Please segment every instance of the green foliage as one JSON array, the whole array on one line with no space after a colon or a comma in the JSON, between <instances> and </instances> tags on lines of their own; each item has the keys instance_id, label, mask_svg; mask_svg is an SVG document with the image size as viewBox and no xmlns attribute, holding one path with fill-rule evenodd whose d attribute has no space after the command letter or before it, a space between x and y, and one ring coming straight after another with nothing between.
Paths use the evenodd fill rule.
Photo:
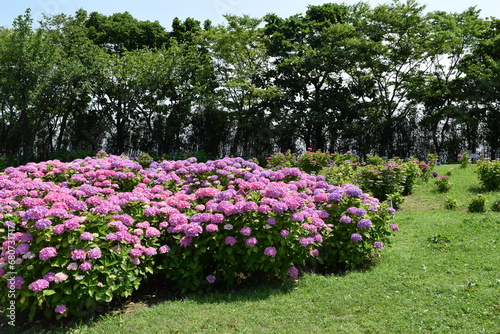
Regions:
<instances>
[{"instance_id":1,"label":"green foliage","mask_svg":"<svg viewBox=\"0 0 500 334\"><path fill-rule=\"evenodd\" d=\"M486 196L482 194L478 194L473 198L471 199L469 203L467 208L469 212L477 213L478 212L485 212L487 208L487 201L488 203Z\"/></svg>"},{"instance_id":2,"label":"green foliage","mask_svg":"<svg viewBox=\"0 0 500 334\"><path fill-rule=\"evenodd\" d=\"M295 155L289 150L288 149L285 153L281 153L281 152L273 154L267 159L267 163L268 167L277 169L286 168L296 167L297 165L297 159Z\"/></svg>"},{"instance_id":3,"label":"green foliage","mask_svg":"<svg viewBox=\"0 0 500 334\"><path fill-rule=\"evenodd\" d=\"M450 210L456 210L458 207L458 201L454 198L449 196L445 198L444 207L445 209Z\"/></svg>"},{"instance_id":4,"label":"green foliage","mask_svg":"<svg viewBox=\"0 0 500 334\"><path fill-rule=\"evenodd\" d=\"M322 169L326 167L332 162L332 158L330 152L322 152L320 149L314 152L309 148L297 161L297 167L304 171L308 173L319 173Z\"/></svg>"},{"instance_id":5,"label":"green foliage","mask_svg":"<svg viewBox=\"0 0 500 334\"><path fill-rule=\"evenodd\" d=\"M459 154L458 157L458 162L460 163L460 167L463 168L467 168L471 163L470 154L467 152L462 153L464 154Z\"/></svg>"},{"instance_id":6,"label":"green foliage","mask_svg":"<svg viewBox=\"0 0 500 334\"><path fill-rule=\"evenodd\" d=\"M491 210L495 212L500 212L500 198L497 198L499 199L494 200L491 205Z\"/></svg>"},{"instance_id":7,"label":"green foliage","mask_svg":"<svg viewBox=\"0 0 500 334\"><path fill-rule=\"evenodd\" d=\"M438 192L443 193L444 193L449 191L451 187L451 184L449 176L445 175L441 176L439 176L435 177L435 183L437 187Z\"/></svg>"},{"instance_id":8,"label":"green foliage","mask_svg":"<svg viewBox=\"0 0 500 334\"><path fill-rule=\"evenodd\" d=\"M482 186L486 190L500 190L500 160L482 159L478 161L477 174Z\"/></svg>"}]
</instances>

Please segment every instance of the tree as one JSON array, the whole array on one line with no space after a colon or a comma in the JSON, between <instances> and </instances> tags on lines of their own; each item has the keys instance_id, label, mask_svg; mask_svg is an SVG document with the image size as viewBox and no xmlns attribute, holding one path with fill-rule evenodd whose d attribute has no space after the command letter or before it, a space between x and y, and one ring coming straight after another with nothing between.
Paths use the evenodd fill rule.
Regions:
<instances>
[{"instance_id":1,"label":"tree","mask_svg":"<svg viewBox=\"0 0 500 334\"><path fill-rule=\"evenodd\" d=\"M284 20L274 15L266 16L265 32L269 40L269 54L273 61L273 68L268 72L279 91L279 96L274 99L274 120L284 136L296 140L300 139L308 147L325 150L329 144L333 149L339 130L356 117L356 107L349 74L352 67L357 65L352 57L354 53L352 48L360 36L351 22L357 6L326 4L322 6L310 6L305 15L296 15Z\"/></svg>"}]
</instances>

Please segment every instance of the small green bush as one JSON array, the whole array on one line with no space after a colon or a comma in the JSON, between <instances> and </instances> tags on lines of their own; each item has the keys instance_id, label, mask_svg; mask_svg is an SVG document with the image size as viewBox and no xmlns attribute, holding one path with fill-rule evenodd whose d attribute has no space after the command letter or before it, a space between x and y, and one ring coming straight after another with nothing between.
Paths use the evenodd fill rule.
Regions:
<instances>
[{"instance_id":1,"label":"small green bush","mask_svg":"<svg viewBox=\"0 0 500 334\"><path fill-rule=\"evenodd\" d=\"M500 160L482 159L478 161L478 167L476 172L481 183L484 189L490 191L494 191L500 189Z\"/></svg>"},{"instance_id":2,"label":"small green bush","mask_svg":"<svg viewBox=\"0 0 500 334\"><path fill-rule=\"evenodd\" d=\"M492 202L491 206L491 210L496 212L500 212L500 198L497 198L496 200Z\"/></svg>"},{"instance_id":3,"label":"small green bush","mask_svg":"<svg viewBox=\"0 0 500 334\"><path fill-rule=\"evenodd\" d=\"M444 205L445 209L450 210L456 210L458 207L458 203L456 199L452 197L446 197Z\"/></svg>"},{"instance_id":4,"label":"small green bush","mask_svg":"<svg viewBox=\"0 0 500 334\"><path fill-rule=\"evenodd\" d=\"M451 183L449 180L449 176L445 175L441 176L437 176L435 179L435 183L437 187L438 192L444 193L449 191L451 187Z\"/></svg>"},{"instance_id":5,"label":"small green bush","mask_svg":"<svg viewBox=\"0 0 500 334\"><path fill-rule=\"evenodd\" d=\"M487 199L484 195L480 194L477 194L470 202L468 206L468 211L473 213L476 212L484 212L486 211Z\"/></svg>"},{"instance_id":6,"label":"small green bush","mask_svg":"<svg viewBox=\"0 0 500 334\"><path fill-rule=\"evenodd\" d=\"M288 168L296 167L297 165L297 159L295 155L289 150L286 151L288 152L283 153L279 152L272 155L272 156L268 157L267 166L269 168L277 169Z\"/></svg>"},{"instance_id":7,"label":"small green bush","mask_svg":"<svg viewBox=\"0 0 500 334\"><path fill-rule=\"evenodd\" d=\"M458 161L460 164L462 169L463 168L467 168L471 163L470 154L466 152L462 153L464 154L460 154L456 157L458 157Z\"/></svg>"},{"instance_id":8,"label":"small green bush","mask_svg":"<svg viewBox=\"0 0 500 334\"><path fill-rule=\"evenodd\" d=\"M322 152L320 149L314 152L309 148L304 155L298 160L297 165L298 168L307 173L318 173L325 167L326 167L333 162L332 158L329 152Z\"/></svg>"}]
</instances>

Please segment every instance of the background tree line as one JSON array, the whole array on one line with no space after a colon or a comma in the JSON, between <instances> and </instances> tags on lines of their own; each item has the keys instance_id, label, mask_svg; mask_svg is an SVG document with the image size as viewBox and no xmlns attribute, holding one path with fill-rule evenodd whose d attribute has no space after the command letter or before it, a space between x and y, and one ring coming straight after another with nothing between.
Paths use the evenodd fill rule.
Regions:
<instances>
[{"instance_id":1,"label":"background tree line","mask_svg":"<svg viewBox=\"0 0 500 334\"><path fill-rule=\"evenodd\" d=\"M51 158L56 152L106 149L110 154L151 152L160 155L177 151L206 151L214 155L267 156L278 151L302 152L305 147L333 151L354 150L384 156L424 156L428 153L453 156L465 150L493 155L500 149L500 19L480 17L478 9L471 8L462 13L434 12L426 13L423 6L413 0L371 7L361 2L355 5L327 4L309 7L305 13L283 18L273 14L260 18L244 16L226 16L227 24L214 26L209 22L173 19L170 31L156 22L138 20L126 12L107 16L80 10L71 16L59 15L47 17L35 28L29 11L15 19L12 28L0 28L0 155L18 163Z\"/></svg>"}]
</instances>

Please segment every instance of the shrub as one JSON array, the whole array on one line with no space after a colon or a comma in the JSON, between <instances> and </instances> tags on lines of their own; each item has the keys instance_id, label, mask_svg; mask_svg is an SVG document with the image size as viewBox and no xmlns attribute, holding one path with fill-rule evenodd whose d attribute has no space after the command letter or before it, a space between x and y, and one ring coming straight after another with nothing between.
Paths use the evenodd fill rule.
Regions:
<instances>
[{"instance_id":1,"label":"shrub","mask_svg":"<svg viewBox=\"0 0 500 334\"><path fill-rule=\"evenodd\" d=\"M450 210L456 210L458 207L458 203L456 199L452 197L446 197L444 205L445 209Z\"/></svg>"},{"instance_id":2,"label":"shrub","mask_svg":"<svg viewBox=\"0 0 500 334\"><path fill-rule=\"evenodd\" d=\"M267 165L268 168L278 169L296 167L297 165L297 160L294 154L289 150L286 151L288 152L283 153L279 152L274 154L268 158Z\"/></svg>"},{"instance_id":3,"label":"shrub","mask_svg":"<svg viewBox=\"0 0 500 334\"><path fill-rule=\"evenodd\" d=\"M461 168L467 168L471 163L470 154L466 152L462 153L464 154L459 154L457 157L459 162L461 166Z\"/></svg>"},{"instance_id":4,"label":"shrub","mask_svg":"<svg viewBox=\"0 0 500 334\"><path fill-rule=\"evenodd\" d=\"M495 200L494 200L491 205L491 210L496 212L500 212L500 198L499 198Z\"/></svg>"},{"instance_id":5,"label":"shrub","mask_svg":"<svg viewBox=\"0 0 500 334\"><path fill-rule=\"evenodd\" d=\"M478 161L478 166L476 172L481 183L484 189L490 191L500 190L500 160L482 159Z\"/></svg>"},{"instance_id":6,"label":"shrub","mask_svg":"<svg viewBox=\"0 0 500 334\"><path fill-rule=\"evenodd\" d=\"M486 211L487 199L484 195L481 194L477 194L469 203L468 207L468 211L471 212L484 212Z\"/></svg>"},{"instance_id":7,"label":"shrub","mask_svg":"<svg viewBox=\"0 0 500 334\"><path fill-rule=\"evenodd\" d=\"M324 176L313 176L292 167L273 172L241 158L227 158L199 164L195 158L176 161L151 162L145 157L149 165L146 170L138 162L123 156L113 156L100 151L97 157L81 159L66 163L55 160L6 169L0 176L0 207L5 238L0 256L0 301L7 306L11 290L15 294L16 308L28 312L31 319L40 312L48 317L81 316L99 305L120 296L128 296L151 274L161 275L182 291L207 289L216 284L231 285L243 277L259 276L265 279L297 277L298 268L314 260L326 267L343 267L354 268L369 260L382 245L390 243L389 235L398 227L388 225L389 217L394 211L352 184L333 185L326 182Z\"/></svg>"},{"instance_id":8,"label":"shrub","mask_svg":"<svg viewBox=\"0 0 500 334\"><path fill-rule=\"evenodd\" d=\"M314 152L309 148L305 153L297 162L297 167L303 171L307 173L319 173L323 168L328 166L333 161L331 156L329 152L322 152L320 149Z\"/></svg>"},{"instance_id":9,"label":"shrub","mask_svg":"<svg viewBox=\"0 0 500 334\"><path fill-rule=\"evenodd\" d=\"M438 192L444 193L449 191L451 187L451 183L449 180L449 176L445 175L441 175L443 176L439 176L435 177L435 183L437 187Z\"/></svg>"}]
</instances>

